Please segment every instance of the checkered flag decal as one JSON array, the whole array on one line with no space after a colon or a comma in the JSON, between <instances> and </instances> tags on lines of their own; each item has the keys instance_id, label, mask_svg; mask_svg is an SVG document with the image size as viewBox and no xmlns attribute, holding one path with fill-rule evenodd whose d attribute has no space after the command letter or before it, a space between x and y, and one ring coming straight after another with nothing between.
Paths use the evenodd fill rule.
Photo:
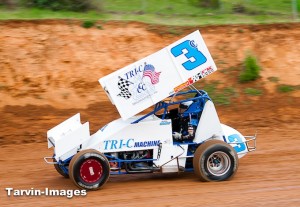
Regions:
<instances>
[{"instance_id":1,"label":"checkered flag decal","mask_svg":"<svg viewBox=\"0 0 300 207\"><path fill-rule=\"evenodd\" d=\"M131 84L133 84L133 83L129 81L124 79L119 76L118 87L121 91L118 95L119 96L124 97L122 98L128 99L130 98L132 94L128 91L130 90L128 89Z\"/></svg>"}]
</instances>

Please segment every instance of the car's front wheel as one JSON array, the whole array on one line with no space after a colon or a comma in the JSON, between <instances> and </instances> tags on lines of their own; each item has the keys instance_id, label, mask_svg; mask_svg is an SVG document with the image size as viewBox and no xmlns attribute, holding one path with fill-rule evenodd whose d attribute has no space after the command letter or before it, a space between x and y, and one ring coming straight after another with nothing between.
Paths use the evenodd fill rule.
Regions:
<instances>
[{"instance_id":1,"label":"car's front wheel","mask_svg":"<svg viewBox=\"0 0 300 207\"><path fill-rule=\"evenodd\" d=\"M110 168L109 163L106 157L101 153L96 150L88 149L90 150L84 150L77 153L71 160L69 167L69 174L72 181L79 187L83 189L90 190L97 190L106 183L109 177L110 173Z\"/></svg>"},{"instance_id":2,"label":"car's front wheel","mask_svg":"<svg viewBox=\"0 0 300 207\"><path fill-rule=\"evenodd\" d=\"M195 174L199 177L201 181L220 181L227 180L234 176L238 168L238 156L236 152L233 147L226 143L222 141L218 140L208 140L199 146L196 151L194 155L193 161L193 165Z\"/></svg>"},{"instance_id":3,"label":"car's front wheel","mask_svg":"<svg viewBox=\"0 0 300 207\"><path fill-rule=\"evenodd\" d=\"M54 167L59 174L66 178L69 178L69 174L67 173L63 170L63 166L62 166L58 164L54 164ZM53 158L53 162L57 162L55 158Z\"/></svg>"}]
</instances>

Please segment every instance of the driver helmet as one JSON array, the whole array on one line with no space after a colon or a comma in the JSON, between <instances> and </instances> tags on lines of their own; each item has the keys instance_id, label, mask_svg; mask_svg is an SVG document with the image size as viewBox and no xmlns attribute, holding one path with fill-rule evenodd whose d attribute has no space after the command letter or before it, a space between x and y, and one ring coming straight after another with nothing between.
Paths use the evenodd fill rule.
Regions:
<instances>
[{"instance_id":1,"label":"driver helmet","mask_svg":"<svg viewBox=\"0 0 300 207\"><path fill-rule=\"evenodd\" d=\"M183 114L186 110L187 112L187 110L191 105L193 102L194 101L188 101L186 102L180 103L178 111L179 114Z\"/></svg>"}]
</instances>

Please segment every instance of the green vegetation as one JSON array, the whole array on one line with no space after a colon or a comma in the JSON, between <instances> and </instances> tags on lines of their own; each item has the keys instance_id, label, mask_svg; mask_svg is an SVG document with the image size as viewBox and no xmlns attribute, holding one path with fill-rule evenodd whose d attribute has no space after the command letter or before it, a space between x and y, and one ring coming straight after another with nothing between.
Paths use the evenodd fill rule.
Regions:
<instances>
[{"instance_id":1,"label":"green vegetation","mask_svg":"<svg viewBox=\"0 0 300 207\"><path fill-rule=\"evenodd\" d=\"M82 23L82 27L86 28L90 28L94 26L95 25L95 21L91 20L86 20Z\"/></svg>"},{"instance_id":2,"label":"green vegetation","mask_svg":"<svg viewBox=\"0 0 300 207\"><path fill-rule=\"evenodd\" d=\"M100 19L104 19L104 15L100 14L95 11L91 11L86 13L82 13L69 11L54 11L46 9L30 8L19 8L21 9L12 10L8 10L0 9L0 19L90 19L95 20Z\"/></svg>"},{"instance_id":3,"label":"green vegetation","mask_svg":"<svg viewBox=\"0 0 300 207\"><path fill-rule=\"evenodd\" d=\"M24 0L20 1L10 0L0 0L0 19L51 19L55 18L68 19L112 20L129 20L160 24L175 25L202 25L209 24L258 23L283 22L294 21L292 13L291 0L278 0L274 1L270 0L202 0L153 0L149 1L145 0L131 0L130 3L126 0L89 0L85 1L77 0Z\"/></svg>"},{"instance_id":4,"label":"green vegetation","mask_svg":"<svg viewBox=\"0 0 300 207\"><path fill-rule=\"evenodd\" d=\"M278 91L283 93L287 93L293 91L297 89L297 87L289 85L283 85L285 84L281 85L278 85L277 88Z\"/></svg>"},{"instance_id":5,"label":"green vegetation","mask_svg":"<svg viewBox=\"0 0 300 207\"><path fill-rule=\"evenodd\" d=\"M63 10L67 11L86 12L86 11L99 9L99 6L95 6L97 5L92 2L94 1L88 0L83 1L81 0L22 0L19 4L19 5L32 8L39 8L41 9L46 8L55 11ZM13 2L8 0L7 0L4 2Z\"/></svg>"},{"instance_id":6,"label":"green vegetation","mask_svg":"<svg viewBox=\"0 0 300 207\"><path fill-rule=\"evenodd\" d=\"M248 54L244 61L244 67L240 74L239 79L240 82L247 82L255 80L258 78L259 78L259 74L261 69L259 65L258 66L257 61L255 57L249 54Z\"/></svg>"},{"instance_id":7,"label":"green vegetation","mask_svg":"<svg viewBox=\"0 0 300 207\"><path fill-rule=\"evenodd\" d=\"M244 93L248 95L254 96L258 96L262 95L262 91L258 89L252 88L246 88L245 90L244 88Z\"/></svg>"},{"instance_id":8,"label":"green vegetation","mask_svg":"<svg viewBox=\"0 0 300 207\"><path fill-rule=\"evenodd\" d=\"M182 34L182 31L172 28L169 28L168 33L174 35L174 36L178 36Z\"/></svg>"},{"instance_id":9,"label":"green vegetation","mask_svg":"<svg viewBox=\"0 0 300 207\"><path fill-rule=\"evenodd\" d=\"M210 96L215 93L216 93L217 89L217 86L221 83L218 81L213 81L209 83L205 83L204 86L202 86L200 87L204 89L202 90L205 90ZM195 84L199 84L201 83L197 83ZM206 82L205 80L204 82ZM196 88L198 88L197 86Z\"/></svg>"},{"instance_id":10,"label":"green vegetation","mask_svg":"<svg viewBox=\"0 0 300 207\"><path fill-rule=\"evenodd\" d=\"M219 90L218 85L221 83L217 81L213 81L213 82L205 84L204 87L202 87L209 95L216 105L227 105L231 104L230 100L233 98L238 96L238 93L237 93L235 88L231 87L227 87Z\"/></svg>"},{"instance_id":11,"label":"green vegetation","mask_svg":"<svg viewBox=\"0 0 300 207\"><path fill-rule=\"evenodd\" d=\"M96 28L100 30L104 30L103 29L102 25L96 25Z\"/></svg>"},{"instance_id":12,"label":"green vegetation","mask_svg":"<svg viewBox=\"0 0 300 207\"><path fill-rule=\"evenodd\" d=\"M215 9L220 8L221 2L220 4L220 0L190 0L190 2L194 4L196 6L204 8L213 8Z\"/></svg>"},{"instance_id":13,"label":"green vegetation","mask_svg":"<svg viewBox=\"0 0 300 207\"><path fill-rule=\"evenodd\" d=\"M231 87L226 87L225 89L224 87L223 93L224 91L224 95L232 97L237 97L238 95L238 94L235 88Z\"/></svg>"}]
</instances>

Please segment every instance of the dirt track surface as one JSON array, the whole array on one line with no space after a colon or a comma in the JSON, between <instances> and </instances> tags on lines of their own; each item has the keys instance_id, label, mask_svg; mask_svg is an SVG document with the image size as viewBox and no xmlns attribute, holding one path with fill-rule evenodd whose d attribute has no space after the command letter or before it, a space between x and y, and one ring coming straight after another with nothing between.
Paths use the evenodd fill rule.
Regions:
<instances>
[{"instance_id":1,"label":"dirt track surface","mask_svg":"<svg viewBox=\"0 0 300 207\"><path fill-rule=\"evenodd\" d=\"M300 141L299 137L300 127L299 91L281 95L275 90L278 84L300 85L299 51L300 45L300 24L215 26L205 27L173 28L135 23L120 23L116 22L100 23L105 30L81 28L78 21L47 21L0 21L0 114L1 118L0 127L0 206L9 206L156 206L300 206ZM230 106L217 106L221 121L239 130L242 134L251 135L258 131L257 151L250 154L241 159L238 172L232 180L218 183L207 183L199 182L193 173L169 174L151 174L131 175L111 177L103 189L70 199L63 197L36 197L30 196L8 197L4 188L11 187L17 189L76 189L69 179L62 178L51 165L44 163L43 156L52 156L52 150L47 150L46 131L79 111L82 115L82 121L90 121L92 133L108 122L118 117L116 110L109 102L97 81L101 77L128 64L146 56L162 48L196 29L200 30L218 67L218 71L206 79L204 84L217 80L221 83L220 87L236 87L239 93ZM237 82L237 71L227 69L240 66L248 49L258 56L263 69L260 79L250 84L242 85ZM245 87L259 87L265 95L257 97L242 95ZM278 77L278 82L270 82L269 77Z\"/></svg>"}]
</instances>

